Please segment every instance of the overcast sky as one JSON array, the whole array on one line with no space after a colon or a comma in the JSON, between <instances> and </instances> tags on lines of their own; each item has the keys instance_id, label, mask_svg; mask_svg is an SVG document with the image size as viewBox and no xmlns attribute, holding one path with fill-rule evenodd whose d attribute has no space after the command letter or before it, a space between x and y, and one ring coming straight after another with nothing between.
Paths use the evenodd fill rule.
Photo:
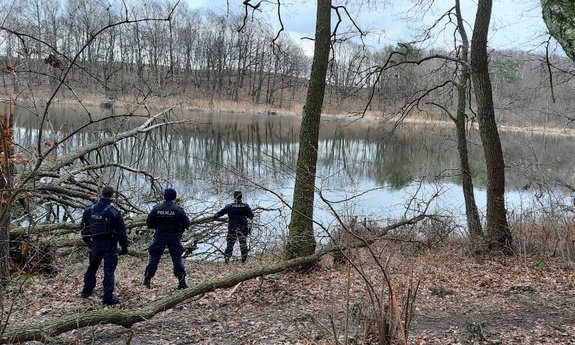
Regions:
<instances>
[{"instance_id":1,"label":"overcast sky","mask_svg":"<svg viewBox=\"0 0 575 345\"><path fill-rule=\"evenodd\" d=\"M350 3L364 3L362 8L351 8L358 24L364 30L379 31L379 35L372 35L368 43L374 46L394 45L398 42L410 41L417 37L415 33L422 33L421 28L431 26L438 17L453 6L454 0L436 0L432 10L422 19L404 19L406 11L410 9L410 4L414 1L406 0L376 1L372 0L354 1L346 0ZM547 38L545 25L542 19L539 0L494 0L490 32L489 47L499 49L541 50L542 44ZM285 29L289 35L298 41L302 37L312 37L315 29L315 1L309 0L282 0L282 18ZM192 8L201 7L210 9L217 13L243 13L242 0L185 0ZM464 18L468 23L467 33L470 39L476 10L476 0L461 0ZM276 0L264 0L260 7L263 11L257 14L261 17L268 18L270 22L277 22L277 15ZM442 34L434 33L433 45L451 47L452 32L446 32ZM343 4L345 0L333 0L333 5ZM255 4L260 0L251 0ZM389 4L382 5L383 1ZM417 13L423 13L420 9Z\"/></svg>"}]
</instances>

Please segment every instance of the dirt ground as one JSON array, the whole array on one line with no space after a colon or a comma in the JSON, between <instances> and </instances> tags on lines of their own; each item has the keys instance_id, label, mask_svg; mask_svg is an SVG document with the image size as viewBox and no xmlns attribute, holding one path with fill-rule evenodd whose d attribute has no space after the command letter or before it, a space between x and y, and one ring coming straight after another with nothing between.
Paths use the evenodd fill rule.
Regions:
<instances>
[{"instance_id":1,"label":"dirt ground","mask_svg":"<svg viewBox=\"0 0 575 345\"><path fill-rule=\"evenodd\" d=\"M375 344L378 332L373 322L375 301L369 297L367 285L376 293L370 295L387 303L389 294L382 270L384 266L398 301L398 308L404 317L407 291L416 292L411 322L408 332L408 344L575 344L575 269L561 258L505 256L470 256L462 254L457 247L438 250L408 250L404 247L386 246L375 252L377 262L366 251L353 253L353 265L334 266L327 256L317 268L304 273L292 271L263 277L241 283L233 288L217 290L181 304L129 329L114 325L101 325L67 332L55 337L54 344L296 344ZM10 325L20 325L94 309L103 309L100 290L92 297L83 300L79 295L86 263L83 252L64 260L58 276L48 279L38 277L25 283L4 297L4 316L11 307ZM162 259L151 290L142 286L142 275L146 262L144 258L122 257L116 274L117 286L116 293L122 301L120 305L107 308L135 309L174 292L177 282L172 274L169 256ZM235 261L230 264L186 261L189 285L262 265L253 258L244 266ZM33 341L26 344L40 344Z\"/></svg>"}]
</instances>

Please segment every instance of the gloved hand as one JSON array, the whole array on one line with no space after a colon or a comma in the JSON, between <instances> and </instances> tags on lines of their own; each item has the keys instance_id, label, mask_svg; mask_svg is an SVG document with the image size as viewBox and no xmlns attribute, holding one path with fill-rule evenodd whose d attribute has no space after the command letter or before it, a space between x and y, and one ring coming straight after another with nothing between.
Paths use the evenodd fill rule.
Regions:
<instances>
[{"instance_id":1,"label":"gloved hand","mask_svg":"<svg viewBox=\"0 0 575 345\"><path fill-rule=\"evenodd\" d=\"M121 256L126 255L128 253L128 249L127 247L123 247L118 251L118 255Z\"/></svg>"},{"instance_id":2,"label":"gloved hand","mask_svg":"<svg viewBox=\"0 0 575 345\"><path fill-rule=\"evenodd\" d=\"M93 247L92 246L92 241L90 237L82 237L83 241L86 243L89 248Z\"/></svg>"}]
</instances>

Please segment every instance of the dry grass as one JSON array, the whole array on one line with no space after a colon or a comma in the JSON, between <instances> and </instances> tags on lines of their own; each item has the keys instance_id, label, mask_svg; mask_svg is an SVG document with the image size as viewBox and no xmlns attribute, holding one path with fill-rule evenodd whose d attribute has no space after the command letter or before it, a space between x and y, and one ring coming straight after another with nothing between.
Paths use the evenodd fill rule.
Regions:
<instances>
[{"instance_id":1,"label":"dry grass","mask_svg":"<svg viewBox=\"0 0 575 345\"><path fill-rule=\"evenodd\" d=\"M512 225L512 233L515 243L517 253L521 255L538 255L543 258L552 257L560 257L567 263L572 263L575 259L575 226L572 224L567 224L560 222L546 222L537 224L531 223L517 223Z\"/></svg>"}]
</instances>

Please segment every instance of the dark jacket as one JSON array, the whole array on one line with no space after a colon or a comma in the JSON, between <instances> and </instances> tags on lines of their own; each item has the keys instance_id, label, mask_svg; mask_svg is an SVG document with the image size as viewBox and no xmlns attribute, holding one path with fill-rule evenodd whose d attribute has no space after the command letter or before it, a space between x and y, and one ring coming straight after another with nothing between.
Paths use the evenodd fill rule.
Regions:
<instances>
[{"instance_id":1,"label":"dark jacket","mask_svg":"<svg viewBox=\"0 0 575 345\"><path fill-rule=\"evenodd\" d=\"M228 204L214 215L214 218L218 218L226 214L228 215L228 231L234 231L237 229L245 230L248 229L248 224L247 219L254 219L254 214L250 207L247 203L237 201L233 203Z\"/></svg>"},{"instance_id":2,"label":"dark jacket","mask_svg":"<svg viewBox=\"0 0 575 345\"><path fill-rule=\"evenodd\" d=\"M90 244L93 239L116 239L122 248L128 248L128 240L123 216L120 210L115 206L112 203L112 199L100 198L98 203L86 208L84 211L80 225L80 228L83 239ZM107 220L109 225L110 234L106 235L92 236L90 232L90 224L91 208L93 207L94 211L102 212L107 206L112 204L112 206L112 207L108 209L104 216Z\"/></svg>"},{"instance_id":3,"label":"dark jacket","mask_svg":"<svg viewBox=\"0 0 575 345\"><path fill-rule=\"evenodd\" d=\"M173 203L173 201L164 201L163 203L156 205L148 215L146 222L147 226L150 228L156 229L159 233L178 233L182 234L186 229L190 227L190 220L183 208Z\"/></svg>"}]
</instances>

